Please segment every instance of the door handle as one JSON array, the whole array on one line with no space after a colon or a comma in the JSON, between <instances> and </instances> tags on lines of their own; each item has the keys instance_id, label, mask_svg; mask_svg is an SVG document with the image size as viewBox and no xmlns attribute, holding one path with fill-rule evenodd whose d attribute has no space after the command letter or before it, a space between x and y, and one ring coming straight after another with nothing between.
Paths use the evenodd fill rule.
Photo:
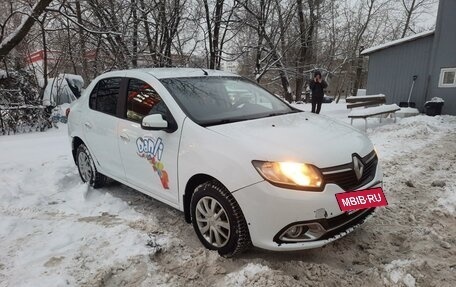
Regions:
<instances>
[{"instance_id":1,"label":"door handle","mask_svg":"<svg viewBox=\"0 0 456 287\"><path fill-rule=\"evenodd\" d=\"M120 137L123 141L128 142L130 141L130 139L128 135L124 134L120 134Z\"/></svg>"},{"instance_id":2,"label":"door handle","mask_svg":"<svg viewBox=\"0 0 456 287\"><path fill-rule=\"evenodd\" d=\"M92 126L89 122L85 122L84 124L87 128L91 129L92 127Z\"/></svg>"}]
</instances>

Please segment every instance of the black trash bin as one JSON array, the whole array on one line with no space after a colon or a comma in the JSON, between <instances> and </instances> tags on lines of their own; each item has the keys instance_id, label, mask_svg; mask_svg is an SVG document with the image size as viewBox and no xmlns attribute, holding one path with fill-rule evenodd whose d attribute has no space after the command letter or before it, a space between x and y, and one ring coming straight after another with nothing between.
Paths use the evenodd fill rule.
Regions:
<instances>
[{"instance_id":1,"label":"black trash bin","mask_svg":"<svg viewBox=\"0 0 456 287\"><path fill-rule=\"evenodd\" d=\"M424 107L425 109L425 114L429 116L432 116L441 115L442 108L444 104L444 102L427 102Z\"/></svg>"}]
</instances>

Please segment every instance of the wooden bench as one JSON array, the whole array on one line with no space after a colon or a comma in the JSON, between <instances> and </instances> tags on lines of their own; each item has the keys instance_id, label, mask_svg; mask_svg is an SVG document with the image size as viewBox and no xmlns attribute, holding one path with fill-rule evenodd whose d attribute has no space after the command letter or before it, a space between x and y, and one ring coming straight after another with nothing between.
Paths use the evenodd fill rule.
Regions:
<instances>
[{"instance_id":1,"label":"wooden bench","mask_svg":"<svg viewBox=\"0 0 456 287\"><path fill-rule=\"evenodd\" d=\"M348 116L351 120L351 124L353 124L353 119L365 119L365 130L367 130L367 117L380 116L380 123L382 119L382 114L387 116L391 114L391 115L396 123L396 117L395 112L400 110L400 107L395 104L385 105L386 101L386 95L380 94L378 95L367 96L357 97L349 97L346 99L347 105L347 109L351 109L351 110ZM364 109L357 109L353 110L353 108L358 108L360 107L364 107Z\"/></svg>"},{"instance_id":2,"label":"wooden bench","mask_svg":"<svg viewBox=\"0 0 456 287\"><path fill-rule=\"evenodd\" d=\"M386 96L382 94L378 94L380 95L359 96L353 97L348 97L346 98L347 108L350 109L360 107L378 106L386 103Z\"/></svg>"}]
</instances>

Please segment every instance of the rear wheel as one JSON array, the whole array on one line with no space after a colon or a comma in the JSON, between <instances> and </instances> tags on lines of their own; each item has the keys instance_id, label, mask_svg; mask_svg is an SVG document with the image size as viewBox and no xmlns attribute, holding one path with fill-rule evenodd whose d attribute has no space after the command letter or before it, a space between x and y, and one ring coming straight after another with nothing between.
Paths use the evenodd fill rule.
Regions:
<instances>
[{"instance_id":1,"label":"rear wheel","mask_svg":"<svg viewBox=\"0 0 456 287\"><path fill-rule=\"evenodd\" d=\"M89 151L85 145L81 144L77 149L76 157L77 161L77 164L80 176L83 182L88 183L93 187L96 188L102 187L106 181L106 177L97 171L91 155Z\"/></svg>"},{"instance_id":2,"label":"rear wheel","mask_svg":"<svg viewBox=\"0 0 456 287\"><path fill-rule=\"evenodd\" d=\"M191 213L193 226L198 237L204 246L211 250L217 250L220 255L229 257L240 253L251 246L250 238L246 221L239 206L229 191L217 181L213 180L203 184L197 187L192 197L191 204Z\"/></svg>"}]
</instances>

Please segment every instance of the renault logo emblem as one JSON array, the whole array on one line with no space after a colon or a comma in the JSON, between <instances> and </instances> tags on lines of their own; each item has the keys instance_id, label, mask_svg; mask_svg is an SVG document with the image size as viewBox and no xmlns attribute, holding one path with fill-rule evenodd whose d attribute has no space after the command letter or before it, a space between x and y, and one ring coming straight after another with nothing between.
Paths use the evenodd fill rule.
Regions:
<instances>
[{"instance_id":1,"label":"renault logo emblem","mask_svg":"<svg viewBox=\"0 0 456 287\"><path fill-rule=\"evenodd\" d=\"M354 155L353 158L353 169L355 173L357 180L360 180L363 174L364 166L363 161L362 163L361 159Z\"/></svg>"}]
</instances>

